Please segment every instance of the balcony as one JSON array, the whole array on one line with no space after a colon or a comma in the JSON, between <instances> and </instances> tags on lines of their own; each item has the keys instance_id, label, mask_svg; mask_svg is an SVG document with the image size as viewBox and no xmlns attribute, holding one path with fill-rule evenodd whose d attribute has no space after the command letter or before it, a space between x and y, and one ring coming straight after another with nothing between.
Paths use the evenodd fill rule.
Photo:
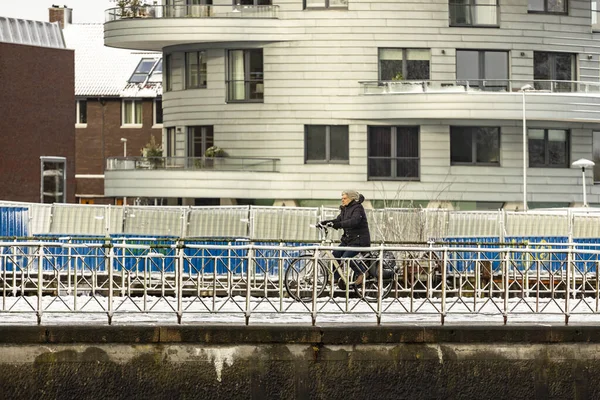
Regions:
<instances>
[{"instance_id":1,"label":"balcony","mask_svg":"<svg viewBox=\"0 0 600 400\"><path fill-rule=\"evenodd\" d=\"M162 51L163 47L192 43L210 43L234 41L248 42L255 41L268 41L297 40L298 36L290 34L286 36L286 31L281 29L279 17L279 5L228 5L149 5L136 7L112 8L105 11L105 45L112 47L153 51Z\"/></svg>"},{"instance_id":2,"label":"balcony","mask_svg":"<svg viewBox=\"0 0 600 400\"><path fill-rule=\"evenodd\" d=\"M125 7L112 8L105 11L105 21L109 22L126 19L143 18L149 18L153 19L162 18L278 18L279 6L273 5L143 5L145 6Z\"/></svg>"},{"instance_id":3,"label":"balcony","mask_svg":"<svg viewBox=\"0 0 600 400\"><path fill-rule=\"evenodd\" d=\"M455 27L499 27L498 16L498 5L496 4L491 5L487 4L452 4L452 0L450 0L449 9L450 26Z\"/></svg>"},{"instance_id":4,"label":"balcony","mask_svg":"<svg viewBox=\"0 0 600 400\"><path fill-rule=\"evenodd\" d=\"M280 159L272 158L252 158L230 157L108 157L106 163L106 171L141 170L199 170L222 171L255 172L279 172L279 163Z\"/></svg>"}]
</instances>

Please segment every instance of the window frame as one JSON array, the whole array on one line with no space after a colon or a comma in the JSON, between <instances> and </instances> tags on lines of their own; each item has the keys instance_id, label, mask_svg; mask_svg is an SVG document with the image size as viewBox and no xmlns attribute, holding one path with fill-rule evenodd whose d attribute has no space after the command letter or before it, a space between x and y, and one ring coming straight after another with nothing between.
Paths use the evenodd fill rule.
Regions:
<instances>
[{"instance_id":1,"label":"window frame","mask_svg":"<svg viewBox=\"0 0 600 400\"><path fill-rule=\"evenodd\" d=\"M420 125L392 125L394 126L387 125L382 127L390 128L390 132L391 136L390 141L390 157L380 157L392 160L407 159L418 159L417 170L417 177L398 177L393 162L391 170L396 173L388 177L383 177L379 176L373 177L369 175L369 162L373 157L369 156L371 147L370 132L371 128L380 128L383 126L377 125L368 125L367 129L367 181L420 181L421 167L420 169L421 157L420 132ZM417 157L397 157L397 136L398 138L397 128L416 128Z\"/></svg>"},{"instance_id":2,"label":"window frame","mask_svg":"<svg viewBox=\"0 0 600 400\"><path fill-rule=\"evenodd\" d=\"M527 129L527 153L528 160L527 164L529 168L571 168L571 129L549 128L536 128L532 127ZM565 164L557 165L559 164L548 164L548 152L549 152L547 143L548 143L548 130L558 130L565 131L566 135L566 158ZM531 151L529 130L544 130L544 153L545 163L532 165L531 160L530 153Z\"/></svg>"},{"instance_id":3,"label":"window frame","mask_svg":"<svg viewBox=\"0 0 600 400\"><path fill-rule=\"evenodd\" d=\"M402 76L405 77L408 75L408 68L407 61L409 61L408 56L408 50L427 50L429 53L429 76L425 79L416 78L418 79L413 79L403 78L397 82L412 81L426 81L431 79L431 48L415 48L397 47L399 48L391 47L379 47L378 50L378 81L382 82L383 81L381 77L382 72L381 61L382 61L381 56L382 50L402 50Z\"/></svg>"},{"instance_id":4,"label":"window frame","mask_svg":"<svg viewBox=\"0 0 600 400\"><path fill-rule=\"evenodd\" d=\"M87 98L79 98L81 99L76 99L76 128L86 128L87 126ZM81 121L81 114L82 104L84 105L85 121Z\"/></svg>"},{"instance_id":5,"label":"window frame","mask_svg":"<svg viewBox=\"0 0 600 400\"><path fill-rule=\"evenodd\" d=\"M165 131L165 152L167 157L175 157L176 155L176 142L177 128L175 127L168 127Z\"/></svg>"},{"instance_id":6,"label":"window frame","mask_svg":"<svg viewBox=\"0 0 600 400\"><path fill-rule=\"evenodd\" d=\"M184 52L185 78L185 89L203 89L207 88L208 76L207 64L206 59L206 51L202 50L197 50L199 51ZM195 55L196 60L198 67L196 75L197 85L193 85L190 83L191 79L191 71L189 70L188 59L193 55ZM205 64L205 77L204 84L202 84L202 79L203 75L201 65Z\"/></svg>"},{"instance_id":7,"label":"window frame","mask_svg":"<svg viewBox=\"0 0 600 400\"><path fill-rule=\"evenodd\" d=\"M451 125L449 130L450 136L450 162L451 166L482 166L501 167L501 141L502 135L500 126L489 126ZM490 128L497 129L496 135L497 135L498 148L498 152L497 156L498 160L497 162L477 162L477 149L475 135L476 132L474 130L478 128ZM464 129L470 129L471 143L472 148L471 149L471 162L461 162L453 161L452 154L452 131L457 128Z\"/></svg>"},{"instance_id":8,"label":"window frame","mask_svg":"<svg viewBox=\"0 0 600 400\"><path fill-rule=\"evenodd\" d=\"M121 128L141 128L143 125L143 103L142 99L134 98L135 99L125 98L121 100ZM133 122L127 122L126 113L126 103L132 103L132 114L129 116ZM138 102L140 105L140 113L139 118L140 122L134 122L137 120L136 105Z\"/></svg>"},{"instance_id":9,"label":"window frame","mask_svg":"<svg viewBox=\"0 0 600 400\"><path fill-rule=\"evenodd\" d=\"M317 10L338 9L348 9L348 0L343 0L344 4L336 5L332 5L332 0L323 0L323 6L308 6L308 2L307 0L303 0L303 10Z\"/></svg>"},{"instance_id":10,"label":"window frame","mask_svg":"<svg viewBox=\"0 0 600 400\"><path fill-rule=\"evenodd\" d=\"M305 124L304 127L304 164L349 164L349 125L333 125L311 124ZM309 127L322 127L325 126L325 159L322 160L318 159L309 159L308 148L308 139ZM346 137L347 155L348 155L347 159L341 160L331 160L331 126L342 127L346 127Z\"/></svg>"},{"instance_id":11,"label":"window frame","mask_svg":"<svg viewBox=\"0 0 600 400\"><path fill-rule=\"evenodd\" d=\"M528 8L528 13L533 14L541 14L562 15L568 15L569 9L569 0L565 0L565 4L564 11L548 11L548 0L543 0L544 4L544 10L530 10L529 7L529 0L528 0L527 4Z\"/></svg>"},{"instance_id":12,"label":"window frame","mask_svg":"<svg viewBox=\"0 0 600 400\"><path fill-rule=\"evenodd\" d=\"M578 58L577 53L565 52L541 51L533 51L533 82L535 90L546 90L545 84L549 82L543 82L547 79L540 79L536 78L536 54L546 54L549 56L551 64L550 75L549 81L556 82L559 84L555 86L553 91L559 91L560 87L570 86L569 90L564 92L574 92L576 83L572 83L578 80ZM560 83L560 80L556 79L557 71L557 66L556 57L559 55L569 55L571 59L571 64L570 68L571 72L571 79L567 81L563 81L564 85Z\"/></svg>"},{"instance_id":13,"label":"window frame","mask_svg":"<svg viewBox=\"0 0 600 400\"><path fill-rule=\"evenodd\" d=\"M499 11L500 5L500 0L495 0L496 14L496 21L494 24L462 23L453 22L453 18L452 12L453 6L461 6L468 7L472 20L473 11L470 9L472 8L476 10L478 0L469 0L469 4L451 4L451 0L448 0L448 4L449 24L450 27L467 27L498 28L500 25L499 21L500 19L500 15Z\"/></svg>"},{"instance_id":14,"label":"window frame","mask_svg":"<svg viewBox=\"0 0 600 400\"><path fill-rule=\"evenodd\" d=\"M458 81L466 81L469 83L469 87L476 87L484 91L496 91L494 90L489 90L486 88L496 88L505 89L502 91L508 91L511 77L510 74L510 50L470 49L456 49L455 63L456 79ZM504 85L484 85L484 81L489 80L485 75L486 59L486 53L502 53L506 55L506 81ZM463 79L459 79L458 74L459 69L458 67L459 53L461 52L476 52L478 59L478 78L476 79L471 78ZM471 84L472 81L477 81L476 85ZM502 79L494 79L497 81L502 81Z\"/></svg>"},{"instance_id":15,"label":"window frame","mask_svg":"<svg viewBox=\"0 0 600 400\"><path fill-rule=\"evenodd\" d=\"M158 97L153 99L153 128L162 128L163 126L163 121L164 115L163 117L162 101L162 97ZM158 115L157 110L159 109L158 104L160 101L160 120L159 122L157 117Z\"/></svg>"},{"instance_id":16,"label":"window frame","mask_svg":"<svg viewBox=\"0 0 600 400\"><path fill-rule=\"evenodd\" d=\"M249 49L228 49L226 53L226 103L264 103L264 52L262 48L251 48ZM232 79L233 69L231 65L232 59L231 53L235 51L243 51L244 77L244 99L232 99L231 93L232 91L232 84L240 81ZM252 79L250 68L250 57L253 52L260 52L262 59L262 74L261 79ZM250 98L251 92L251 88L253 83L257 84L257 89L256 93L262 93L261 98ZM258 92L258 85L262 84L262 92Z\"/></svg>"},{"instance_id":17,"label":"window frame","mask_svg":"<svg viewBox=\"0 0 600 400\"><path fill-rule=\"evenodd\" d=\"M194 125L187 127L187 156L191 158L199 158L204 157L204 154L208 148L214 146L214 125ZM200 127L202 155L194 155L194 134L193 130ZM209 142L208 139L209 133L212 137L212 145L208 146Z\"/></svg>"},{"instance_id":18,"label":"window frame","mask_svg":"<svg viewBox=\"0 0 600 400\"><path fill-rule=\"evenodd\" d=\"M173 87L172 82L173 84L172 67L172 54L166 54L164 58L164 66L163 64L165 83L165 91L169 92L173 91Z\"/></svg>"},{"instance_id":19,"label":"window frame","mask_svg":"<svg viewBox=\"0 0 600 400\"><path fill-rule=\"evenodd\" d=\"M40 203L44 204L61 203L67 203L67 166L66 157L40 156ZM48 203L44 201L44 191L46 188L44 181L45 180L44 167L45 163L62 164L62 194L59 201L53 201L52 203ZM47 171L52 171L52 169L48 169ZM54 196L57 198L59 196ZM49 176L52 174L48 174Z\"/></svg>"}]
</instances>

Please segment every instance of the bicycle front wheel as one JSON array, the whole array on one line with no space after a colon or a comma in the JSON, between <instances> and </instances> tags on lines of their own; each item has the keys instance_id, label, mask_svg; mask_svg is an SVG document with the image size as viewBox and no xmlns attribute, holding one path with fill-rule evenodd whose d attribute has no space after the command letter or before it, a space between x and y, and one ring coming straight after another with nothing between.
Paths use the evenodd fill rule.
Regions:
<instances>
[{"instance_id":1,"label":"bicycle front wheel","mask_svg":"<svg viewBox=\"0 0 600 400\"><path fill-rule=\"evenodd\" d=\"M324 291L328 281L329 273L324 263L320 261L316 262L313 255L303 255L292 260L285 273L284 282L287 293L296 300L303 301L309 301L313 299L313 295L316 291L316 297L321 296Z\"/></svg>"},{"instance_id":2,"label":"bicycle front wheel","mask_svg":"<svg viewBox=\"0 0 600 400\"><path fill-rule=\"evenodd\" d=\"M383 279L381 289L379 287L379 282L378 278L370 277L354 287L355 291L359 297L369 302L376 301L380 295L382 299L388 296L394 285L397 279Z\"/></svg>"}]
</instances>

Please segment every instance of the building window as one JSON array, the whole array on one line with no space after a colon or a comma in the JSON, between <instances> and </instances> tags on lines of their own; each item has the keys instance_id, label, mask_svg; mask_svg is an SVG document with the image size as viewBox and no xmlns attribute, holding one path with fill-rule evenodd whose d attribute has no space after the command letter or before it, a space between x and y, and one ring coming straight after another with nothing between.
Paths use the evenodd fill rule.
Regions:
<instances>
[{"instance_id":1,"label":"building window","mask_svg":"<svg viewBox=\"0 0 600 400\"><path fill-rule=\"evenodd\" d=\"M142 125L142 100L122 100L122 125Z\"/></svg>"},{"instance_id":2,"label":"building window","mask_svg":"<svg viewBox=\"0 0 600 400\"><path fill-rule=\"evenodd\" d=\"M213 126L192 126L188 128L188 157L201 157L205 155L206 150L214 145L214 141Z\"/></svg>"},{"instance_id":3,"label":"building window","mask_svg":"<svg viewBox=\"0 0 600 400\"><path fill-rule=\"evenodd\" d=\"M550 13L567 14L567 0L528 0L528 12L538 13Z\"/></svg>"},{"instance_id":4,"label":"building window","mask_svg":"<svg viewBox=\"0 0 600 400\"><path fill-rule=\"evenodd\" d=\"M458 81L467 81L469 86L479 88L486 91L504 91L508 90L508 52L503 51L456 50L456 76Z\"/></svg>"},{"instance_id":5,"label":"building window","mask_svg":"<svg viewBox=\"0 0 600 400\"><path fill-rule=\"evenodd\" d=\"M450 126L451 165L500 165L500 127L495 127Z\"/></svg>"},{"instance_id":6,"label":"building window","mask_svg":"<svg viewBox=\"0 0 600 400\"><path fill-rule=\"evenodd\" d=\"M86 125L87 123L87 101L86 99L76 100L76 124L79 125Z\"/></svg>"},{"instance_id":7,"label":"building window","mask_svg":"<svg viewBox=\"0 0 600 400\"><path fill-rule=\"evenodd\" d=\"M233 4L235 5L250 6L254 6L271 5L273 1L269 0L233 0Z\"/></svg>"},{"instance_id":8,"label":"building window","mask_svg":"<svg viewBox=\"0 0 600 400\"><path fill-rule=\"evenodd\" d=\"M143 58L139 63L129 80L129 83L144 83L156 67L159 62L162 65L161 59L153 59Z\"/></svg>"},{"instance_id":9,"label":"building window","mask_svg":"<svg viewBox=\"0 0 600 400\"><path fill-rule=\"evenodd\" d=\"M600 182L600 131L593 131L593 160L595 164L593 169L594 175L594 183Z\"/></svg>"},{"instance_id":10,"label":"building window","mask_svg":"<svg viewBox=\"0 0 600 400\"><path fill-rule=\"evenodd\" d=\"M40 157L41 163L41 174L40 197L41 203L66 203L66 158L62 157L44 157Z\"/></svg>"},{"instance_id":11,"label":"building window","mask_svg":"<svg viewBox=\"0 0 600 400\"><path fill-rule=\"evenodd\" d=\"M307 9L322 8L320 9L337 8L348 8L348 0L304 0L304 8Z\"/></svg>"},{"instance_id":12,"label":"building window","mask_svg":"<svg viewBox=\"0 0 600 400\"><path fill-rule=\"evenodd\" d=\"M264 84L263 77L263 53L262 49L250 49L248 50L230 50L228 53L228 76L227 80L228 92L228 102L243 101L263 101Z\"/></svg>"},{"instance_id":13,"label":"building window","mask_svg":"<svg viewBox=\"0 0 600 400\"><path fill-rule=\"evenodd\" d=\"M153 102L153 116L154 114L153 123L154 126L163 124L163 113L162 102L162 98L156 98Z\"/></svg>"},{"instance_id":14,"label":"building window","mask_svg":"<svg viewBox=\"0 0 600 400\"><path fill-rule=\"evenodd\" d=\"M390 48L381 48L379 51L379 81L385 81L418 80L429 80L430 74L430 49L412 49Z\"/></svg>"},{"instance_id":15,"label":"building window","mask_svg":"<svg viewBox=\"0 0 600 400\"><path fill-rule=\"evenodd\" d=\"M528 129L529 167L559 167L570 168L569 157L569 130L545 129Z\"/></svg>"},{"instance_id":16,"label":"building window","mask_svg":"<svg viewBox=\"0 0 600 400\"><path fill-rule=\"evenodd\" d=\"M347 125L333 125L329 126L321 125L305 125L305 163L347 163L349 159L349 137Z\"/></svg>"},{"instance_id":17,"label":"building window","mask_svg":"<svg viewBox=\"0 0 600 400\"><path fill-rule=\"evenodd\" d=\"M166 137L165 148L166 156L169 157L175 157L176 155L176 129L175 127L171 127L166 129Z\"/></svg>"},{"instance_id":18,"label":"building window","mask_svg":"<svg viewBox=\"0 0 600 400\"><path fill-rule=\"evenodd\" d=\"M449 4L450 26L498 26L498 16L497 12L498 6L498 0L449 0Z\"/></svg>"},{"instance_id":19,"label":"building window","mask_svg":"<svg viewBox=\"0 0 600 400\"><path fill-rule=\"evenodd\" d=\"M397 126L393 127L385 126L370 126L368 130L368 180L419 180L419 128L414 126Z\"/></svg>"},{"instance_id":20,"label":"building window","mask_svg":"<svg viewBox=\"0 0 600 400\"><path fill-rule=\"evenodd\" d=\"M596 31L600 29L600 27L598 23L598 12L600 11L600 7L599 6L600 0L592 0L591 3L591 22L593 30L594 31Z\"/></svg>"},{"instance_id":21,"label":"building window","mask_svg":"<svg viewBox=\"0 0 600 400\"><path fill-rule=\"evenodd\" d=\"M205 52L201 51L197 52L185 52L186 72L186 89L197 88L206 88L207 84L207 66Z\"/></svg>"},{"instance_id":22,"label":"building window","mask_svg":"<svg viewBox=\"0 0 600 400\"><path fill-rule=\"evenodd\" d=\"M172 56L171 54L167 54L165 58L165 85L166 91L171 91L173 90L172 85L173 80L172 71Z\"/></svg>"},{"instance_id":23,"label":"building window","mask_svg":"<svg viewBox=\"0 0 600 400\"><path fill-rule=\"evenodd\" d=\"M575 54L567 53L534 52L534 86L536 90L548 90L554 92L571 92L576 90L575 84L571 81L576 81L576 59Z\"/></svg>"}]
</instances>

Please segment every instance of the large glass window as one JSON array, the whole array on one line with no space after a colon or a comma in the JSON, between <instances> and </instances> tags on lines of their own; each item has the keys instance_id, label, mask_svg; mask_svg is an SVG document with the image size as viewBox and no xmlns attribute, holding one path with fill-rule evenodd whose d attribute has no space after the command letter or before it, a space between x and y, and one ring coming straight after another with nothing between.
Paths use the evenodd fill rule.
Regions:
<instances>
[{"instance_id":1,"label":"large glass window","mask_svg":"<svg viewBox=\"0 0 600 400\"><path fill-rule=\"evenodd\" d=\"M40 199L42 203L66 203L66 159L63 157L41 157L41 188Z\"/></svg>"},{"instance_id":2,"label":"large glass window","mask_svg":"<svg viewBox=\"0 0 600 400\"><path fill-rule=\"evenodd\" d=\"M84 125L87 124L87 101L86 99L76 100L76 124L80 125Z\"/></svg>"},{"instance_id":3,"label":"large glass window","mask_svg":"<svg viewBox=\"0 0 600 400\"><path fill-rule=\"evenodd\" d=\"M415 126L370 126L368 129L368 180L419 180L419 128Z\"/></svg>"},{"instance_id":4,"label":"large glass window","mask_svg":"<svg viewBox=\"0 0 600 400\"><path fill-rule=\"evenodd\" d=\"M142 100L127 100L123 99L122 102L122 125L142 125Z\"/></svg>"},{"instance_id":5,"label":"large glass window","mask_svg":"<svg viewBox=\"0 0 600 400\"><path fill-rule=\"evenodd\" d=\"M508 87L508 52L504 51L457 50L456 55L456 75L458 81L468 81L469 86L488 91L505 91Z\"/></svg>"},{"instance_id":6,"label":"large glass window","mask_svg":"<svg viewBox=\"0 0 600 400\"><path fill-rule=\"evenodd\" d=\"M241 101L263 101L264 85L263 74L264 70L263 63L263 53L262 49L251 49L247 50L230 50L228 53L228 102Z\"/></svg>"},{"instance_id":7,"label":"large glass window","mask_svg":"<svg viewBox=\"0 0 600 400\"><path fill-rule=\"evenodd\" d=\"M186 68L186 88L205 88L207 84L207 67L205 53L206 52L201 51L197 52L185 52Z\"/></svg>"},{"instance_id":8,"label":"large glass window","mask_svg":"<svg viewBox=\"0 0 600 400\"><path fill-rule=\"evenodd\" d=\"M381 48L379 51L379 80L383 81L422 80L428 80L430 77L430 49L413 49L391 48Z\"/></svg>"},{"instance_id":9,"label":"large glass window","mask_svg":"<svg viewBox=\"0 0 600 400\"><path fill-rule=\"evenodd\" d=\"M175 157L176 155L176 128L174 127L170 127L166 129L165 153L166 152L166 157Z\"/></svg>"},{"instance_id":10,"label":"large glass window","mask_svg":"<svg viewBox=\"0 0 600 400\"><path fill-rule=\"evenodd\" d=\"M466 164L483 165L500 165L500 127L494 127L450 126L451 162L454 165Z\"/></svg>"},{"instance_id":11,"label":"large glass window","mask_svg":"<svg viewBox=\"0 0 600 400\"><path fill-rule=\"evenodd\" d=\"M575 70L576 59L575 54L567 53L534 52L534 86L536 90L549 90L555 92L570 92L575 90L574 82L576 79L576 68ZM564 82L556 82L558 81L566 81Z\"/></svg>"},{"instance_id":12,"label":"large glass window","mask_svg":"<svg viewBox=\"0 0 600 400\"><path fill-rule=\"evenodd\" d=\"M305 125L305 163L334 163L347 162L349 159L349 150L348 129L348 125L333 125L329 126L321 125Z\"/></svg>"},{"instance_id":13,"label":"large glass window","mask_svg":"<svg viewBox=\"0 0 600 400\"><path fill-rule=\"evenodd\" d=\"M166 82L165 83L166 91L172 91L172 83L173 79L172 72L172 56L171 54L167 54L165 58L165 78Z\"/></svg>"},{"instance_id":14,"label":"large glass window","mask_svg":"<svg viewBox=\"0 0 600 400\"><path fill-rule=\"evenodd\" d=\"M528 129L529 167L563 167L567 168L570 166L569 159L569 131L556 129Z\"/></svg>"},{"instance_id":15,"label":"large glass window","mask_svg":"<svg viewBox=\"0 0 600 400\"><path fill-rule=\"evenodd\" d=\"M567 0L528 0L528 12L552 13L556 13L563 14L567 13Z\"/></svg>"},{"instance_id":16,"label":"large glass window","mask_svg":"<svg viewBox=\"0 0 600 400\"><path fill-rule=\"evenodd\" d=\"M158 98L154 100L153 105L154 116L153 125L162 125L163 123L163 113L162 102L162 98Z\"/></svg>"},{"instance_id":17,"label":"large glass window","mask_svg":"<svg viewBox=\"0 0 600 400\"><path fill-rule=\"evenodd\" d=\"M323 9L332 8L348 8L348 0L304 0L304 9L313 8L319 8Z\"/></svg>"},{"instance_id":18,"label":"large glass window","mask_svg":"<svg viewBox=\"0 0 600 400\"><path fill-rule=\"evenodd\" d=\"M240 5L244 6L245 5L250 6L269 5L273 4L271 0L233 0L234 5Z\"/></svg>"},{"instance_id":19,"label":"large glass window","mask_svg":"<svg viewBox=\"0 0 600 400\"><path fill-rule=\"evenodd\" d=\"M498 21L497 11L498 7L498 0L449 0L449 4L450 26L498 26Z\"/></svg>"},{"instance_id":20,"label":"large glass window","mask_svg":"<svg viewBox=\"0 0 600 400\"><path fill-rule=\"evenodd\" d=\"M201 157L205 155L206 150L214 145L214 141L213 126L192 126L188 128L188 157Z\"/></svg>"}]
</instances>

